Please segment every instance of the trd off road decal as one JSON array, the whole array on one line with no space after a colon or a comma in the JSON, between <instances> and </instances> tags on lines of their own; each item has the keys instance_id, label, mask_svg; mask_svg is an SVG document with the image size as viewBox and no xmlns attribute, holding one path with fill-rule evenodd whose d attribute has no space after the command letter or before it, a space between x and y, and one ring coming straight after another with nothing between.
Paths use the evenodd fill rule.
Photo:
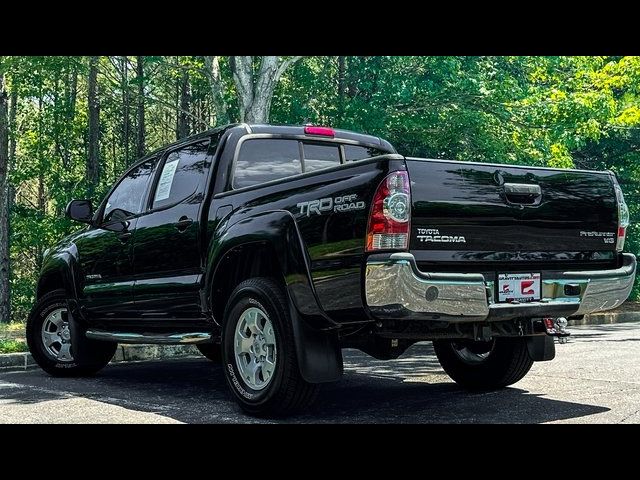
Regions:
<instances>
[{"instance_id":1,"label":"trd off road decal","mask_svg":"<svg viewBox=\"0 0 640 480\"><path fill-rule=\"evenodd\" d=\"M338 196L333 198L329 197L311 201L298 203L297 206L299 209L299 214L309 216L316 214L320 215L324 213L335 212L346 212L362 210L366 206L364 201L357 201L358 195L356 194L350 194L348 195Z\"/></svg>"},{"instance_id":2,"label":"trd off road decal","mask_svg":"<svg viewBox=\"0 0 640 480\"><path fill-rule=\"evenodd\" d=\"M433 228L416 228L417 233L416 238L422 243L466 243L466 240L464 236L452 235L441 234L439 229Z\"/></svg>"}]
</instances>

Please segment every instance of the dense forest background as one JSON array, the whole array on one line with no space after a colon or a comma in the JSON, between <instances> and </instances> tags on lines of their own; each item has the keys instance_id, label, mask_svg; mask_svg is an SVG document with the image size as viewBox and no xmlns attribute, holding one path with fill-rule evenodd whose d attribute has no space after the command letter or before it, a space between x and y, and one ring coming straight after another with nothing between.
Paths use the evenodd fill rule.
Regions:
<instances>
[{"instance_id":1,"label":"dense forest background","mask_svg":"<svg viewBox=\"0 0 640 480\"><path fill-rule=\"evenodd\" d=\"M64 217L64 207L71 198L91 198L97 203L124 169L142 155L162 145L216 125L240 120L292 124L311 123L355 130L385 137L403 154L419 156L571 168L610 169L618 174L632 213L626 249L638 253L640 245L640 57L359 57L196 57L107 56L101 57L0 57L0 320L24 320L33 301L34 287L45 249L77 227Z\"/></svg>"}]
</instances>

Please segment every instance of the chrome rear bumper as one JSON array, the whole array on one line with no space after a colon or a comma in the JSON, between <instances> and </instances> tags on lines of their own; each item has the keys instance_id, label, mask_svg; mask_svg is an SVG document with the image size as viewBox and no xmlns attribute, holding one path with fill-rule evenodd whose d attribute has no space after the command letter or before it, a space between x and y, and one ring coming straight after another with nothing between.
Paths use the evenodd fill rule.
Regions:
<instances>
[{"instance_id":1,"label":"chrome rear bumper","mask_svg":"<svg viewBox=\"0 0 640 480\"><path fill-rule=\"evenodd\" d=\"M628 298L634 283L637 259L631 254L623 254L623 267L612 270L577 271L553 274L552 278L542 278L542 300L533 302L521 303L494 303L493 282L485 280L483 274L430 273L420 272L413 256L410 252L371 256L367 263L365 278L366 303L373 317L379 319L417 319L451 321L455 322L507 320L511 318L545 316L574 316L608 310L617 307ZM574 295L566 295L564 286L568 284L572 285L571 290L581 293Z\"/></svg>"}]
</instances>

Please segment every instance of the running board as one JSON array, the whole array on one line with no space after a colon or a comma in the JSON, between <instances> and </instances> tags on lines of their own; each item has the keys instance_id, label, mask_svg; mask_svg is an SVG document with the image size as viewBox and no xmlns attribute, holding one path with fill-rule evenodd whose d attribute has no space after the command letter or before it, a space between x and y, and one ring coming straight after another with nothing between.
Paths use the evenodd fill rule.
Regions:
<instances>
[{"instance_id":1,"label":"running board","mask_svg":"<svg viewBox=\"0 0 640 480\"><path fill-rule=\"evenodd\" d=\"M204 343L212 341L212 334L203 332L179 333L164 334L160 333L142 333L111 332L99 330L86 330L86 337L95 340L108 341L126 344L183 344Z\"/></svg>"}]
</instances>

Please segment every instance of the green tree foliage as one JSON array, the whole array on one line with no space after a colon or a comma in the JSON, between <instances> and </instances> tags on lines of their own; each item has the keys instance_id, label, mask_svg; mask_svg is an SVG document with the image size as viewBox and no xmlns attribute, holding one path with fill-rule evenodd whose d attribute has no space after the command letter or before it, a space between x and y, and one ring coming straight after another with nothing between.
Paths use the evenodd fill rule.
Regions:
<instances>
[{"instance_id":1,"label":"green tree foliage","mask_svg":"<svg viewBox=\"0 0 640 480\"><path fill-rule=\"evenodd\" d=\"M631 209L632 221L627 242L627 250L640 252L640 57L346 57L306 57L289 65L279 78L271 104L271 122L282 124L316 123L376 134L389 139L402 154L427 157L572 168L611 169L617 173ZM88 185L85 177L89 146L88 125L88 97L89 57L4 57L1 61L9 94L14 100L9 112L10 136L9 172L11 212L11 280L14 319L24 318L33 300L34 286L44 250L76 227L64 218L63 211L68 199L91 196L97 203L124 169L138 158L141 145L149 152L180 137L206 129L222 119L239 120L236 62L228 57L123 57L99 57L98 62L99 141L100 175L99 185ZM212 83L212 66L219 77Z\"/></svg>"}]
</instances>

